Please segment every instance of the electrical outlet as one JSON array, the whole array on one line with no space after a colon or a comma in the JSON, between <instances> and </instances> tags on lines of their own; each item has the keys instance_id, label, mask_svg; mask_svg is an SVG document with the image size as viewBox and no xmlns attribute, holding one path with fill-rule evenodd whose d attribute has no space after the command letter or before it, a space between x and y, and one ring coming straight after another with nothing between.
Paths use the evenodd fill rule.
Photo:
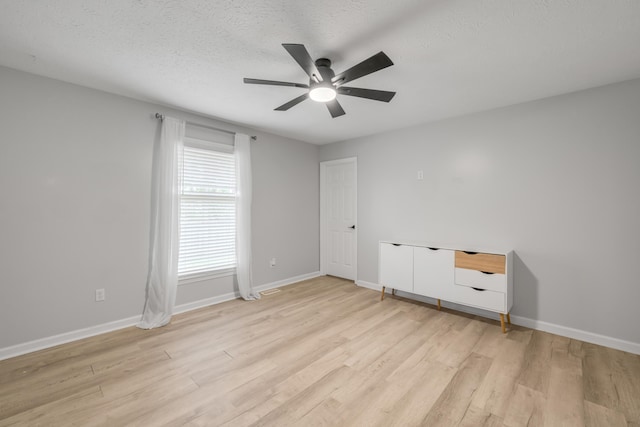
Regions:
<instances>
[{"instance_id":1,"label":"electrical outlet","mask_svg":"<svg viewBox=\"0 0 640 427\"><path fill-rule=\"evenodd\" d=\"M274 256L272 259L271 257L270 263L270 267L272 268L276 266L276 259Z\"/></svg>"},{"instance_id":2,"label":"electrical outlet","mask_svg":"<svg viewBox=\"0 0 640 427\"><path fill-rule=\"evenodd\" d=\"M424 179L424 175L422 170L418 170L420 171L417 171L417 178L418 180L422 180Z\"/></svg>"},{"instance_id":3,"label":"electrical outlet","mask_svg":"<svg viewBox=\"0 0 640 427\"><path fill-rule=\"evenodd\" d=\"M96 302L103 301L106 299L105 289L96 289L95 292L95 300Z\"/></svg>"}]
</instances>

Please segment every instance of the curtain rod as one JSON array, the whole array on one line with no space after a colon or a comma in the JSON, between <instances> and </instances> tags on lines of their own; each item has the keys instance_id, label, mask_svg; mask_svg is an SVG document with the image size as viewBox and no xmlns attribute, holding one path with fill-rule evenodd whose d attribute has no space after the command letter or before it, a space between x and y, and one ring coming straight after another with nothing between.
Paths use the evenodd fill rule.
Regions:
<instances>
[{"instance_id":1,"label":"curtain rod","mask_svg":"<svg viewBox=\"0 0 640 427\"><path fill-rule=\"evenodd\" d=\"M230 131L223 129L210 126L197 123L189 121L186 121L187 124L198 127L205 128L216 131L226 133L233 135L237 134L235 133L237 132ZM155 117L158 119L162 120L164 119L164 115L160 113L155 113ZM250 136L250 139L255 141L257 140L257 136Z\"/></svg>"}]
</instances>

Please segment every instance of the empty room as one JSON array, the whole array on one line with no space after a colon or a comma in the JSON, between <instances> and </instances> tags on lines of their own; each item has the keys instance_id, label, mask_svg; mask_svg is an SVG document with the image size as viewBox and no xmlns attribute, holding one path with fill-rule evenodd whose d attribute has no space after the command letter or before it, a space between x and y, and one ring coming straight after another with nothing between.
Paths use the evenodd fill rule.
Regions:
<instances>
[{"instance_id":1,"label":"empty room","mask_svg":"<svg viewBox=\"0 0 640 427\"><path fill-rule=\"evenodd\" d=\"M288 0L94 0L32 1L8 0L0 4L0 426L640 426L640 2L632 0L358 0L309 2Z\"/></svg>"}]
</instances>

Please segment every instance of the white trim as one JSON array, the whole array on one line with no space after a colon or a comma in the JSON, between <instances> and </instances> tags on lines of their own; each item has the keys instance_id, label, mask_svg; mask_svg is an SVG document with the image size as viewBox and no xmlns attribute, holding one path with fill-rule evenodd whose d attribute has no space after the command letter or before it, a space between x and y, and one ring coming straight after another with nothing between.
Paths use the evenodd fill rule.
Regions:
<instances>
[{"instance_id":1,"label":"white trim","mask_svg":"<svg viewBox=\"0 0 640 427\"><path fill-rule=\"evenodd\" d=\"M135 316L98 325L59 334L0 349L0 360L6 359L67 343L94 336L136 325L141 320L141 315Z\"/></svg>"},{"instance_id":2,"label":"white trim","mask_svg":"<svg viewBox=\"0 0 640 427\"><path fill-rule=\"evenodd\" d=\"M308 273L301 275L277 281L257 286L254 286L254 289L259 292L270 289L289 285L297 283L306 280L312 279L324 275L319 271L315 271L317 272Z\"/></svg>"},{"instance_id":3,"label":"white trim","mask_svg":"<svg viewBox=\"0 0 640 427\"><path fill-rule=\"evenodd\" d=\"M236 267L229 267L231 268L226 268L210 271L198 273L194 273L180 277L178 279L178 286L186 285L191 283L195 283L208 280L225 277L232 276L236 274Z\"/></svg>"},{"instance_id":4,"label":"white trim","mask_svg":"<svg viewBox=\"0 0 640 427\"><path fill-rule=\"evenodd\" d=\"M355 175L355 188L354 195L355 199L354 208L354 213L356 225L353 253L354 271L354 281L357 280L357 260L358 252L357 248L359 231L358 226L358 221L357 186L358 182L357 165L357 157L350 157L339 159L320 162L320 271L322 275L326 275L326 237L326 227L325 223L326 215L325 201L326 203L325 185L326 167L332 165L347 163L353 163Z\"/></svg>"},{"instance_id":5,"label":"white trim","mask_svg":"<svg viewBox=\"0 0 640 427\"><path fill-rule=\"evenodd\" d=\"M3 348L0 348L0 360L8 359L14 357L94 336L133 326L134 326L140 321L141 315L136 315L131 317L81 329L51 336ZM174 314L178 314L239 298L239 294L234 292L175 306L174 310ZM301 281L310 279L321 276L321 272L317 271L269 283L254 287L255 291L261 291L273 288L287 286Z\"/></svg>"},{"instance_id":6,"label":"white trim","mask_svg":"<svg viewBox=\"0 0 640 427\"><path fill-rule=\"evenodd\" d=\"M640 343L637 343L586 331L533 319L512 315L511 318L513 323L526 327L559 335L599 345L640 355Z\"/></svg>"},{"instance_id":7,"label":"white trim","mask_svg":"<svg viewBox=\"0 0 640 427\"><path fill-rule=\"evenodd\" d=\"M225 294L192 302L179 305L174 308L174 314L178 314L197 309L217 304L235 299L240 298L240 293L235 292ZM318 271L305 274L257 286L253 288L256 292L260 292L266 290L289 285L321 276L321 272Z\"/></svg>"},{"instance_id":8,"label":"white trim","mask_svg":"<svg viewBox=\"0 0 640 427\"><path fill-rule=\"evenodd\" d=\"M325 201L326 197L324 193L325 193L325 185L324 183L326 175L326 165L322 162L320 162L320 231L320 272L324 275L326 275L326 257L325 253L326 247L326 241L325 237L326 231L325 220L326 214Z\"/></svg>"},{"instance_id":9,"label":"white trim","mask_svg":"<svg viewBox=\"0 0 640 427\"><path fill-rule=\"evenodd\" d=\"M586 331L542 321L514 315L510 315L513 324L570 338L640 355L640 343L633 342ZM441 305L454 310L497 320L499 319L498 314L493 312L482 310L467 306L442 301ZM382 287L378 284L361 280L356 280L356 285L380 292ZM396 291L402 294L406 294L409 298L428 303L435 304L435 299L407 293L400 291ZM388 287L385 292L390 294L390 290Z\"/></svg>"},{"instance_id":10,"label":"white trim","mask_svg":"<svg viewBox=\"0 0 640 427\"><path fill-rule=\"evenodd\" d=\"M381 291L382 287L381 285L375 283L362 280L356 280L355 283L358 286L370 289L372 290ZM389 289L386 289L385 293L390 293Z\"/></svg>"},{"instance_id":11,"label":"white trim","mask_svg":"<svg viewBox=\"0 0 640 427\"><path fill-rule=\"evenodd\" d=\"M213 305L229 301L240 298L240 294L236 292L228 293L208 298L187 303L182 304L175 306L173 314L179 314L194 310Z\"/></svg>"}]
</instances>

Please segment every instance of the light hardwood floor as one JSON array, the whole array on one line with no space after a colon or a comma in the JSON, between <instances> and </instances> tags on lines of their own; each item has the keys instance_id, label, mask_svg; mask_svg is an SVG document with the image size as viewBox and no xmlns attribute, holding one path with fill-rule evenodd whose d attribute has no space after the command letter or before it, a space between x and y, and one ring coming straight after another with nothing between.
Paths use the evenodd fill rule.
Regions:
<instances>
[{"instance_id":1,"label":"light hardwood floor","mask_svg":"<svg viewBox=\"0 0 640 427\"><path fill-rule=\"evenodd\" d=\"M232 301L179 315L166 327L149 331L129 328L0 362L0 425L136 425L245 426L250 425L439 426L615 426L640 425L640 356L515 326L503 335L497 322L446 310L438 311L432 306L391 296L380 302L378 292L356 287L352 282L325 276L286 287L282 291L254 302Z\"/></svg>"}]
</instances>

